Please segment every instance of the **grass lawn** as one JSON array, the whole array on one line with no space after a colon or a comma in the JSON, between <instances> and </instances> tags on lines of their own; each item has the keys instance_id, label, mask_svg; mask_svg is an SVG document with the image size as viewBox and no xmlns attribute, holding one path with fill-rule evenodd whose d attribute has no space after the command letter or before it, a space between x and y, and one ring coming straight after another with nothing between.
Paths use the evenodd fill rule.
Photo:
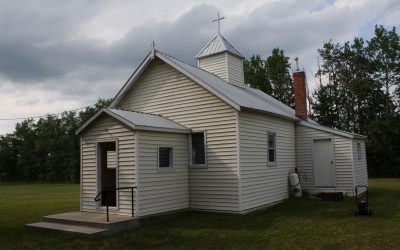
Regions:
<instances>
[{"instance_id":1,"label":"grass lawn","mask_svg":"<svg viewBox=\"0 0 400 250\"><path fill-rule=\"evenodd\" d=\"M96 239L87 239L77 238L57 233L29 231L22 226L27 223L40 221L42 216L61 212L74 211L79 210L79 186L72 184L0 184L0 249L74 249L78 250L87 249L400 249L400 180L370 180L370 202L374 213L373 217L360 217L354 216L354 200L350 198L340 202L325 202L314 199L303 198L299 200L290 199L273 207L247 215L233 215L192 212L184 213L170 220L151 225L143 225L133 231L121 233Z\"/></svg>"}]
</instances>

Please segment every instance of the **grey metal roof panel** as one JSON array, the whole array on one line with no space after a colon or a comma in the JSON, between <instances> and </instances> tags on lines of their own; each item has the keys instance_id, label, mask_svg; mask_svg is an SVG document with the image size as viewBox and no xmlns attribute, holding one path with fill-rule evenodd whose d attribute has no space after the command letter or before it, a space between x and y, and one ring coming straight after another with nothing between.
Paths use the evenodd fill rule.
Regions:
<instances>
[{"instance_id":1,"label":"grey metal roof panel","mask_svg":"<svg viewBox=\"0 0 400 250\"><path fill-rule=\"evenodd\" d=\"M128 121L136 126L141 126L155 128L161 128L181 130L189 130L188 128L160 115L157 115L145 113L132 111L116 109L107 109L107 110L120 117Z\"/></svg>"},{"instance_id":2,"label":"grey metal roof panel","mask_svg":"<svg viewBox=\"0 0 400 250\"><path fill-rule=\"evenodd\" d=\"M241 107L263 111L281 116L294 120L299 120L295 115L295 111L281 102L266 94L259 90L246 86L243 88L228 83L217 76L206 71L188 64L163 53L157 52L161 59L165 60L169 63L178 67L189 74L194 76L215 91L235 103Z\"/></svg>"},{"instance_id":3,"label":"grey metal roof panel","mask_svg":"<svg viewBox=\"0 0 400 250\"><path fill-rule=\"evenodd\" d=\"M312 120L308 119L308 121L301 120L298 124L303 126L312 128L323 131L329 133L338 135L349 138L353 139L357 139L366 140L367 138L367 136L362 135L345 131L336 129L329 127L321 125Z\"/></svg>"},{"instance_id":4,"label":"grey metal roof panel","mask_svg":"<svg viewBox=\"0 0 400 250\"><path fill-rule=\"evenodd\" d=\"M197 54L195 58L200 58L205 57L219 53L224 52L228 52L232 54L243 58L243 56L220 34L218 34L212 38L201 51Z\"/></svg>"}]
</instances>

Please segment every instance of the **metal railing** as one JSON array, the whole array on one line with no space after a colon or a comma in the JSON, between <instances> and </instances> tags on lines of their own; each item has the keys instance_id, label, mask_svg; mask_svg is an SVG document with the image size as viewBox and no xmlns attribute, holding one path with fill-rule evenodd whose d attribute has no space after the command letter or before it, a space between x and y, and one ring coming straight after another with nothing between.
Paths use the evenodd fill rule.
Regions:
<instances>
[{"instance_id":1,"label":"metal railing","mask_svg":"<svg viewBox=\"0 0 400 250\"><path fill-rule=\"evenodd\" d=\"M97 202L101 200L103 200L106 206L106 210L107 222L109 222L109 207L110 203L108 199L107 198L107 193L115 192L119 190L125 190L130 189L131 191L131 206L132 218L134 218L134 189L138 188L136 187L120 187L118 188L104 189L99 192L94 199L95 202Z\"/></svg>"}]
</instances>

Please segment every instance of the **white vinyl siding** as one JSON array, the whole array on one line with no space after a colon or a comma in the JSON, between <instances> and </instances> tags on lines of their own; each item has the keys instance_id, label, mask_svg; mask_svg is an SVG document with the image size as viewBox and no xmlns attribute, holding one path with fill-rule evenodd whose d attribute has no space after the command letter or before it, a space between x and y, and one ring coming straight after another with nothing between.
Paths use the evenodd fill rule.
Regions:
<instances>
[{"instance_id":1,"label":"white vinyl siding","mask_svg":"<svg viewBox=\"0 0 400 250\"><path fill-rule=\"evenodd\" d=\"M240 111L239 117L240 155L241 196L241 209L246 210L268 205L281 201L288 197L288 171L295 169L295 147L294 143L295 131L295 127L293 122L265 114L248 111ZM268 161L268 131L274 131L276 138L276 163L277 167L267 167Z\"/></svg>"},{"instance_id":2,"label":"white vinyl siding","mask_svg":"<svg viewBox=\"0 0 400 250\"><path fill-rule=\"evenodd\" d=\"M94 199L96 195L96 185L97 181L96 176L96 142L105 140L116 141L117 145L117 187L129 187L136 186L135 161L135 136L134 132L114 119L106 115L102 115L92 126L82 133L81 148L81 201L81 211L99 211L96 207ZM130 190L122 190L118 192L118 210L112 210L111 213L131 215L131 197Z\"/></svg>"},{"instance_id":3,"label":"white vinyl siding","mask_svg":"<svg viewBox=\"0 0 400 250\"><path fill-rule=\"evenodd\" d=\"M227 79L229 83L242 87L244 87L244 76L243 65L243 61L242 59L232 55L228 53L226 53L227 59L227 71L228 69L227 75Z\"/></svg>"},{"instance_id":4,"label":"white vinyl siding","mask_svg":"<svg viewBox=\"0 0 400 250\"><path fill-rule=\"evenodd\" d=\"M355 185L368 185L368 178L367 167L366 156L365 151L366 153L365 146L365 142L363 141L358 141L354 140L353 143L353 153L354 171ZM360 145L360 149L361 157L359 160L358 155L358 144Z\"/></svg>"},{"instance_id":5,"label":"white vinyl siding","mask_svg":"<svg viewBox=\"0 0 400 250\"><path fill-rule=\"evenodd\" d=\"M137 81L123 99L117 108L159 114L196 131L206 131L207 137L206 141L207 149L207 168L191 168L190 175L191 208L196 209L227 211L238 211L238 176L236 127L237 111L220 99L170 66L157 59L149 67Z\"/></svg>"},{"instance_id":6,"label":"white vinyl siding","mask_svg":"<svg viewBox=\"0 0 400 250\"><path fill-rule=\"evenodd\" d=\"M140 184L139 191L139 216L143 216L177 210L185 209L189 207L188 163L187 150L188 142L186 134L170 133L146 131L137 131L139 142L138 150L139 180ZM173 168L168 171L158 171L158 151L159 147L165 147L173 150Z\"/></svg>"},{"instance_id":7,"label":"white vinyl siding","mask_svg":"<svg viewBox=\"0 0 400 250\"><path fill-rule=\"evenodd\" d=\"M227 64L227 60L226 53L219 53L221 54L214 55L207 57L199 59L198 64L199 62L199 68L204 69L204 70L216 75L217 76L226 81L228 80Z\"/></svg>"},{"instance_id":8,"label":"white vinyl siding","mask_svg":"<svg viewBox=\"0 0 400 250\"><path fill-rule=\"evenodd\" d=\"M352 143L351 139L325 132L315 129L299 125L296 128L296 158L298 170L305 174L306 179L301 178L301 184L303 189L311 193L326 192L343 192L349 195L353 195L353 171L352 166L353 162ZM332 188L315 187L313 172L313 165L312 161L313 157L312 153L313 139L327 139L329 138L333 138L334 152L334 165L336 173L336 187Z\"/></svg>"}]
</instances>

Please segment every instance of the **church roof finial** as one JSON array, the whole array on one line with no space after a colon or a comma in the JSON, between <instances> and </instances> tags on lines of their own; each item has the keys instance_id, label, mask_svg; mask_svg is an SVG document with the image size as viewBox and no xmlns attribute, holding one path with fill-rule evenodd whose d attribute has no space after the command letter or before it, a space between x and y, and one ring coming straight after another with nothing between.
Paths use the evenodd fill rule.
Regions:
<instances>
[{"instance_id":1,"label":"church roof finial","mask_svg":"<svg viewBox=\"0 0 400 250\"><path fill-rule=\"evenodd\" d=\"M155 43L156 42L152 41L150 47L151 58L154 59L155 57Z\"/></svg>"},{"instance_id":2,"label":"church roof finial","mask_svg":"<svg viewBox=\"0 0 400 250\"><path fill-rule=\"evenodd\" d=\"M217 34L220 35L220 20L222 20L226 18L224 17L220 17L219 15L219 11L217 14L217 18L211 21L213 22L217 22Z\"/></svg>"},{"instance_id":3,"label":"church roof finial","mask_svg":"<svg viewBox=\"0 0 400 250\"><path fill-rule=\"evenodd\" d=\"M220 53L227 52L238 57L243 58L243 56L225 39L220 33L220 20L222 20L226 18L224 17L220 17L219 12L217 14L217 18L211 21L213 22L217 22L217 33L196 56L195 58L197 59Z\"/></svg>"}]
</instances>

